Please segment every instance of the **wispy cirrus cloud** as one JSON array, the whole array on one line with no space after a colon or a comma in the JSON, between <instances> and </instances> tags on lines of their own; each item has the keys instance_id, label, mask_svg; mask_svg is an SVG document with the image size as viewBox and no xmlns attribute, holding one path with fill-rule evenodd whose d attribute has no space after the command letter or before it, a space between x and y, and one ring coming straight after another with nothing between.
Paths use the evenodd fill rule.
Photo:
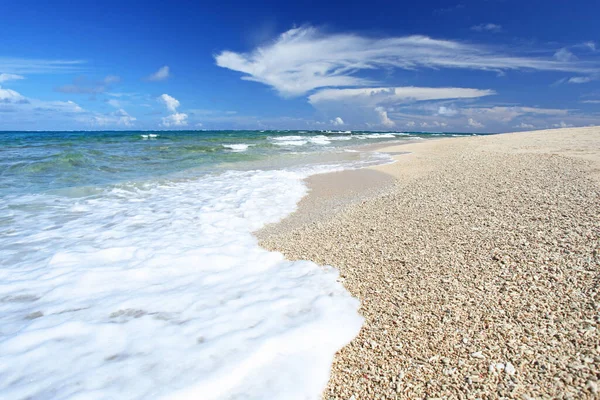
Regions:
<instances>
[{"instance_id":1,"label":"wispy cirrus cloud","mask_svg":"<svg viewBox=\"0 0 600 400\"><path fill-rule=\"evenodd\" d=\"M120 82L120 77L113 75L109 75L99 81L91 81L84 77L79 77L74 80L73 83L57 87L55 91L63 93L74 94L96 94L103 93L110 89L111 85Z\"/></svg>"},{"instance_id":2,"label":"wispy cirrus cloud","mask_svg":"<svg viewBox=\"0 0 600 400\"><path fill-rule=\"evenodd\" d=\"M327 102L339 102L345 104L351 103L366 106L370 106L393 105L402 103L431 100L470 98L475 98L494 95L496 91L478 89L446 87L439 88L427 87L409 87L391 87L369 88L322 89L307 97L310 104L317 106Z\"/></svg>"},{"instance_id":3,"label":"wispy cirrus cloud","mask_svg":"<svg viewBox=\"0 0 600 400\"><path fill-rule=\"evenodd\" d=\"M542 57L537 54L509 54L488 46L477 45L458 41L436 39L425 36L414 36L374 38L351 34L328 34L316 28L308 26L292 29L282 34L273 42L245 53L223 51L214 57L218 66L243 73L242 79L262 83L272 87L283 97L299 96L318 88L331 87L376 86L380 83L356 74L361 71L394 68L408 70L427 69L463 69L501 72L515 70L570 72L584 74L596 73L600 67L598 63L560 58Z\"/></svg>"},{"instance_id":4,"label":"wispy cirrus cloud","mask_svg":"<svg viewBox=\"0 0 600 400\"><path fill-rule=\"evenodd\" d=\"M489 23L485 23L487 24L481 24L473 26L470 29L477 32L488 32L497 33L502 31L502 26L497 24Z\"/></svg>"},{"instance_id":5,"label":"wispy cirrus cloud","mask_svg":"<svg viewBox=\"0 0 600 400\"><path fill-rule=\"evenodd\" d=\"M562 62L577 62L580 58L572 51L576 51L580 54L596 53L596 43L593 41L586 41L571 46L563 47L554 53L554 58ZM566 83L573 84L579 84L588 83L600 79L600 70L599 70L589 72L586 76L576 76L568 78L562 78L555 82L554 85Z\"/></svg>"},{"instance_id":6,"label":"wispy cirrus cloud","mask_svg":"<svg viewBox=\"0 0 600 400\"><path fill-rule=\"evenodd\" d=\"M87 62L83 60L59 60L37 59L33 59L9 57L0 57L0 69L3 73L24 75L31 74L70 73L82 71L83 66Z\"/></svg>"},{"instance_id":7,"label":"wispy cirrus cloud","mask_svg":"<svg viewBox=\"0 0 600 400\"><path fill-rule=\"evenodd\" d=\"M560 49L554 53L554 58L555 58L559 61L564 62L568 62L577 61L578 57L573 54L569 49L565 48Z\"/></svg>"},{"instance_id":8,"label":"wispy cirrus cloud","mask_svg":"<svg viewBox=\"0 0 600 400\"><path fill-rule=\"evenodd\" d=\"M488 119L500 122L509 122L518 117L529 115L530 116L567 116L570 110L564 109L556 109L520 106L493 106L491 107L471 107L460 110L460 114L472 117L478 117L484 119Z\"/></svg>"},{"instance_id":9,"label":"wispy cirrus cloud","mask_svg":"<svg viewBox=\"0 0 600 400\"><path fill-rule=\"evenodd\" d=\"M104 101L111 106L118 109L121 108L121 101L114 99L109 99Z\"/></svg>"},{"instance_id":10,"label":"wispy cirrus cloud","mask_svg":"<svg viewBox=\"0 0 600 400\"><path fill-rule=\"evenodd\" d=\"M23 76L15 74L5 73L0 73L0 83L6 82L12 80L20 80L25 79Z\"/></svg>"},{"instance_id":11,"label":"wispy cirrus cloud","mask_svg":"<svg viewBox=\"0 0 600 400\"><path fill-rule=\"evenodd\" d=\"M435 9L432 13L440 15L446 14L466 8L466 5L463 3L458 3L458 4L448 7Z\"/></svg>"},{"instance_id":12,"label":"wispy cirrus cloud","mask_svg":"<svg viewBox=\"0 0 600 400\"><path fill-rule=\"evenodd\" d=\"M591 82L594 78L587 76L583 76L585 77L575 77L569 78L567 82L570 83L579 84Z\"/></svg>"},{"instance_id":13,"label":"wispy cirrus cloud","mask_svg":"<svg viewBox=\"0 0 600 400\"><path fill-rule=\"evenodd\" d=\"M589 40L591 41L585 41L578 44L573 47L576 47L586 49L592 52L594 52L597 50L597 46L596 42Z\"/></svg>"},{"instance_id":14,"label":"wispy cirrus cloud","mask_svg":"<svg viewBox=\"0 0 600 400\"><path fill-rule=\"evenodd\" d=\"M164 66L160 68L157 71L145 78L149 81L160 81L168 79L170 75L170 70L169 66Z\"/></svg>"}]
</instances>

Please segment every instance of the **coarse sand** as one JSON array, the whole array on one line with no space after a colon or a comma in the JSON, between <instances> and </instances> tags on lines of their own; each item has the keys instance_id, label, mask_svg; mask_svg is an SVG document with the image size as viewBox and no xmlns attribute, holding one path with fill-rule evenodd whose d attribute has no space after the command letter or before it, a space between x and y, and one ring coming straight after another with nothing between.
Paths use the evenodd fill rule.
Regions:
<instances>
[{"instance_id":1,"label":"coarse sand","mask_svg":"<svg viewBox=\"0 0 600 400\"><path fill-rule=\"evenodd\" d=\"M315 176L307 181L311 192L300 204L298 211L276 225L269 226L256 233L264 248L283 252L288 259L306 259L338 268L345 288L360 300L365 323L359 335L337 354L323 399L508 398L600 398L600 126L438 140L380 149L395 154L396 164L369 168L369 172L353 171Z\"/></svg>"}]
</instances>

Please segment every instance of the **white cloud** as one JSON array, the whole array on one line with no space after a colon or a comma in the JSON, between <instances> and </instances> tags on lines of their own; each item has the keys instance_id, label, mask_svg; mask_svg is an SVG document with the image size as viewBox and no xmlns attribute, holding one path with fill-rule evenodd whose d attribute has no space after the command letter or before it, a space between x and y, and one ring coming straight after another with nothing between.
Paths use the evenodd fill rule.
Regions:
<instances>
[{"instance_id":1,"label":"white cloud","mask_svg":"<svg viewBox=\"0 0 600 400\"><path fill-rule=\"evenodd\" d=\"M529 129L559 126L561 121L577 126L586 126L591 124L600 125L600 114L590 114L586 115L577 110L544 108L523 106L468 106L454 100L452 106L444 102L415 103L387 108L388 117L395 122L397 126L412 126L413 121L421 129L428 130L464 131L466 126L473 130L482 129L491 132L508 132L516 128L524 130ZM450 116L442 115L438 112L440 106L453 108L457 114Z\"/></svg>"},{"instance_id":2,"label":"white cloud","mask_svg":"<svg viewBox=\"0 0 600 400\"><path fill-rule=\"evenodd\" d=\"M72 101L43 101L39 100L31 99L31 104L33 108L33 111L38 112L60 113L64 115L80 114L87 112L76 103Z\"/></svg>"},{"instance_id":3,"label":"white cloud","mask_svg":"<svg viewBox=\"0 0 600 400\"><path fill-rule=\"evenodd\" d=\"M472 118L469 118L468 121L468 126L476 128L480 128L485 126L481 123L477 121Z\"/></svg>"},{"instance_id":4,"label":"white cloud","mask_svg":"<svg viewBox=\"0 0 600 400\"><path fill-rule=\"evenodd\" d=\"M73 80L73 83L65 85L55 88L55 91L70 94L96 94L103 93L110 88L111 84L120 82L120 77L113 75L109 75L100 81L90 80L84 77L79 77Z\"/></svg>"},{"instance_id":5,"label":"white cloud","mask_svg":"<svg viewBox=\"0 0 600 400\"><path fill-rule=\"evenodd\" d=\"M593 41L587 41L582 43L581 42L580 46L587 48L592 51L596 51L597 47L596 43Z\"/></svg>"},{"instance_id":6,"label":"white cloud","mask_svg":"<svg viewBox=\"0 0 600 400\"><path fill-rule=\"evenodd\" d=\"M414 121L410 121L406 123L405 126L408 127L413 127L417 124Z\"/></svg>"},{"instance_id":7,"label":"white cloud","mask_svg":"<svg viewBox=\"0 0 600 400\"><path fill-rule=\"evenodd\" d=\"M356 72L387 68L395 68L411 70L422 68L455 68L496 71L522 70L561 71L584 73L593 73L599 70L597 64L555 60L534 55L513 55L501 53L491 48L457 41L433 39L425 36L388 37L379 39L350 34L326 34L313 27L293 28L280 35L277 40L247 53L238 53L231 51L223 51L214 57L218 66L243 73L242 79L261 83L271 86L281 95L287 97L301 95L317 88L328 87L366 86L374 84L371 79L356 76Z\"/></svg>"},{"instance_id":8,"label":"white cloud","mask_svg":"<svg viewBox=\"0 0 600 400\"><path fill-rule=\"evenodd\" d=\"M565 123L564 121L560 121L560 123L555 124L551 125L556 128L562 128L573 127L573 125L571 124Z\"/></svg>"},{"instance_id":9,"label":"white cloud","mask_svg":"<svg viewBox=\"0 0 600 400\"><path fill-rule=\"evenodd\" d=\"M178 126L186 126L187 124L187 118L188 118L187 114L183 113L175 113L163 118L162 119L162 123L161 125L165 127Z\"/></svg>"},{"instance_id":10,"label":"white cloud","mask_svg":"<svg viewBox=\"0 0 600 400\"><path fill-rule=\"evenodd\" d=\"M14 111L10 113L13 119L5 122L11 122L17 126L22 126L23 122L34 124L44 123L38 127L47 130L46 124L51 123L58 123L64 126L64 124L79 124L78 127L100 126L111 125L131 126L136 119L128 114L124 110L120 109L108 114L101 114L86 110L73 101L50 101L28 98L13 90L7 89L0 88L0 106L9 107Z\"/></svg>"},{"instance_id":11,"label":"white cloud","mask_svg":"<svg viewBox=\"0 0 600 400\"><path fill-rule=\"evenodd\" d=\"M454 12L466 8L465 4L461 2L455 5L443 8L438 8L433 10L434 14L445 14Z\"/></svg>"},{"instance_id":12,"label":"white cloud","mask_svg":"<svg viewBox=\"0 0 600 400\"><path fill-rule=\"evenodd\" d=\"M164 66L160 68L157 71L146 78L149 80L152 81L161 81L167 79L170 75L170 70L168 66Z\"/></svg>"},{"instance_id":13,"label":"white cloud","mask_svg":"<svg viewBox=\"0 0 600 400\"><path fill-rule=\"evenodd\" d=\"M453 116L457 114L458 112L457 110L452 108L448 108L444 106L440 106L438 110L438 114L440 115L447 116Z\"/></svg>"},{"instance_id":14,"label":"white cloud","mask_svg":"<svg viewBox=\"0 0 600 400\"><path fill-rule=\"evenodd\" d=\"M486 23L488 24L482 24L470 27L472 28L470 29L474 31L481 32L486 31L495 33L503 31L502 30L502 26L500 25L495 24L491 23Z\"/></svg>"},{"instance_id":15,"label":"white cloud","mask_svg":"<svg viewBox=\"0 0 600 400\"><path fill-rule=\"evenodd\" d=\"M331 89L321 89L307 98L312 105L317 105L324 102L341 102L348 103L350 102L373 106L385 104L396 104L410 102L429 100L454 99L465 98L476 98L495 94L494 90L487 90L464 88L454 88L450 87L446 88L410 87L384 87L380 88Z\"/></svg>"},{"instance_id":16,"label":"white cloud","mask_svg":"<svg viewBox=\"0 0 600 400\"><path fill-rule=\"evenodd\" d=\"M177 108L181 105L179 101L173 97L167 94L162 94L157 100L163 103L172 114L166 117L162 117L162 126L166 127L177 126L186 126L188 122L187 121L188 115L184 113L177 112Z\"/></svg>"},{"instance_id":17,"label":"white cloud","mask_svg":"<svg viewBox=\"0 0 600 400\"><path fill-rule=\"evenodd\" d=\"M19 93L13 90L9 89L3 89L0 85L0 103L11 104L24 104L30 102L26 98Z\"/></svg>"},{"instance_id":18,"label":"white cloud","mask_svg":"<svg viewBox=\"0 0 600 400\"><path fill-rule=\"evenodd\" d=\"M0 57L0 70L8 74L25 74L48 73L71 73L81 71L82 66L86 62L82 60L56 60L34 59L30 59L10 57Z\"/></svg>"},{"instance_id":19,"label":"white cloud","mask_svg":"<svg viewBox=\"0 0 600 400\"><path fill-rule=\"evenodd\" d=\"M49 101L32 98L28 98L13 90L0 88L0 110L10 109L10 116L2 121L4 127L13 126L18 129L24 126L33 127L37 129L48 129L49 124L55 124L55 128L62 129L67 126L86 129L97 126L118 126L131 127L136 119L121 108L109 113L103 114L84 109L73 101Z\"/></svg>"},{"instance_id":20,"label":"white cloud","mask_svg":"<svg viewBox=\"0 0 600 400\"><path fill-rule=\"evenodd\" d=\"M549 109L533 107L529 107L513 106L509 107L503 106L495 106L493 107L481 107L467 108L460 110L461 114L472 117L476 117L479 119L491 120L501 122L509 122L520 116L527 115L563 116L568 114L568 110L560 109Z\"/></svg>"},{"instance_id":21,"label":"white cloud","mask_svg":"<svg viewBox=\"0 0 600 400\"><path fill-rule=\"evenodd\" d=\"M339 126L344 125L344 122L342 118L338 117L334 118L336 119L330 121L330 123L336 126Z\"/></svg>"},{"instance_id":22,"label":"white cloud","mask_svg":"<svg viewBox=\"0 0 600 400\"><path fill-rule=\"evenodd\" d=\"M600 104L600 100L585 100L581 101L581 103L594 104Z\"/></svg>"},{"instance_id":23,"label":"white cloud","mask_svg":"<svg viewBox=\"0 0 600 400\"><path fill-rule=\"evenodd\" d=\"M422 101L471 99L496 94L491 90L485 90L465 88L434 88L412 87L384 87L380 88L321 89L308 97L309 103L325 115L339 116L352 126L358 123L365 123L373 125L382 125L386 127L392 127L397 118L394 110L414 103ZM441 111L452 112L445 108Z\"/></svg>"},{"instance_id":24,"label":"white cloud","mask_svg":"<svg viewBox=\"0 0 600 400\"><path fill-rule=\"evenodd\" d=\"M109 100L105 102L113 107L117 108L121 108L121 105L119 101L115 99L109 99Z\"/></svg>"},{"instance_id":25,"label":"white cloud","mask_svg":"<svg viewBox=\"0 0 600 400\"><path fill-rule=\"evenodd\" d=\"M396 125L394 121L393 121L389 118L386 110L382 107L376 107L375 110L379 116L381 125L382 125L388 128L394 127Z\"/></svg>"},{"instance_id":26,"label":"white cloud","mask_svg":"<svg viewBox=\"0 0 600 400\"><path fill-rule=\"evenodd\" d=\"M554 58L562 62L568 62L577 61L578 59L573 53L566 48L561 48L554 54Z\"/></svg>"},{"instance_id":27,"label":"white cloud","mask_svg":"<svg viewBox=\"0 0 600 400\"><path fill-rule=\"evenodd\" d=\"M106 85L111 85L109 84L117 83L121 81L121 79L119 76L113 75L109 75L105 77L103 81Z\"/></svg>"},{"instance_id":28,"label":"white cloud","mask_svg":"<svg viewBox=\"0 0 600 400\"><path fill-rule=\"evenodd\" d=\"M20 75L14 74L4 73L0 73L0 83L2 83L11 80L19 80L24 79L24 77Z\"/></svg>"},{"instance_id":29,"label":"white cloud","mask_svg":"<svg viewBox=\"0 0 600 400\"><path fill-rule=\"evenodd\" d=\"M423 122L419 125L423 128L444 128L448 126L448 124L443 122L436 121L432 121L430 122Z\"/></svg>"},{"instance_id":30,"label":"white cloud","mask_svg":"<svg viewBox=\"0 0 600 400\"><path fill-rule=\"evenodd\" d=\"M591 82L594 79L590 77L573 77L569 79L568 78L568 83L580 84L585 83Z\"/></svg>"},{"instance_id":31,"label":"white cloud","mask_svg":"<svg viewBox=\"0 0 600 400\"><path fill-rule=\"evenodd\" d=\"M102 126L109 125L120 125L128 127L132 127L136 118L130 115L123 109L119 109L112 113L107 114L103 115L95 115L91 118L93 124Z\"/></svg>"},{"instance_id":32,"label":"white cloud","mask_svg":"<svg viewBox=\"0 0 600 400\"><path fill-rule=\"evenodd\" d=\"M131 93L113 92L107 92L106 95L113 97L121 98L122 97L132 97L139 96L138 93Z\"/></svg>"},{"instance_id":33,"label":"white cloud","mask_svg":"<svg viewBox=\"0 0 600 400\"><path fill-rule=\"evenodd\" d=\"M536 127L532 124L528 124L523 122L519 124L514 126L515 128L524 129L532 129Z\"/></svg>"},{"instance_id":34,"label":"white cloud","mask_svg":"<svg viewBox=\"0 0 600 400\"><path fill-rule=\"evenodd\" d=\"M159 96L157 100L165 105L169 111L175 113L177 112L177 108L180 106L180 102L178 100L167 94L161 94L163 95Z\"/></svg>"}]
</instances>

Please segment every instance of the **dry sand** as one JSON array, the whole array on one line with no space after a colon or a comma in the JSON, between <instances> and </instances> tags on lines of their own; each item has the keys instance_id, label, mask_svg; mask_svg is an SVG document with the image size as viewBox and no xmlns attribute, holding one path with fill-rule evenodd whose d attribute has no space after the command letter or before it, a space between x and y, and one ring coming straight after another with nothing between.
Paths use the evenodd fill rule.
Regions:
<instances>
[{"instance_id":1,"label":"dry sand","mask_svg":"<svg viewBox=\"0 0 600 400\"><path fill-rule=\"evenodd\" d=\"M268 227L257 234L264 247L283 252L289 259L307 259L339 268L345 287L360 300L365 323L359 335L337 354L324 399L469 398L600 398L600 128L594 127L450 139L392 147L386 151L411 151L409 155L396 156L398 163L372 169L380 173L367 172L321 175L310 180L311 194L301 202L299 211L275 226ZM345 189L341 182L354 185Z\"/></svg>"}]
</instances>

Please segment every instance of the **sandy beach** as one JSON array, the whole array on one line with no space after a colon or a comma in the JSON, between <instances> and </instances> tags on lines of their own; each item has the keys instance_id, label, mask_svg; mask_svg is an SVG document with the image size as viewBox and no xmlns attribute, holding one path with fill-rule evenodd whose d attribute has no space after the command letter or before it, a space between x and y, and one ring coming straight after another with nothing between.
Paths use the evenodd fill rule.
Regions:
<instances>
[{"instance_id":1,"label":"sandy beach","mask_svg":"<svg viewBox=\"0 0 600 400\"><path fill-rule=\"evenodd\" d=\"M600 126L427 141L382 149L395 154L396 163L363 170L313 176L307 181L312 192L300 202L298 211L276 225L269 226L256 233L264 248L283 252L289 260L303 259L337 267L347 290L360 300L365 323L359 335L337 354L323 399L506 398L599 398L600 392Z\"/></svg>"}]
</instances>

